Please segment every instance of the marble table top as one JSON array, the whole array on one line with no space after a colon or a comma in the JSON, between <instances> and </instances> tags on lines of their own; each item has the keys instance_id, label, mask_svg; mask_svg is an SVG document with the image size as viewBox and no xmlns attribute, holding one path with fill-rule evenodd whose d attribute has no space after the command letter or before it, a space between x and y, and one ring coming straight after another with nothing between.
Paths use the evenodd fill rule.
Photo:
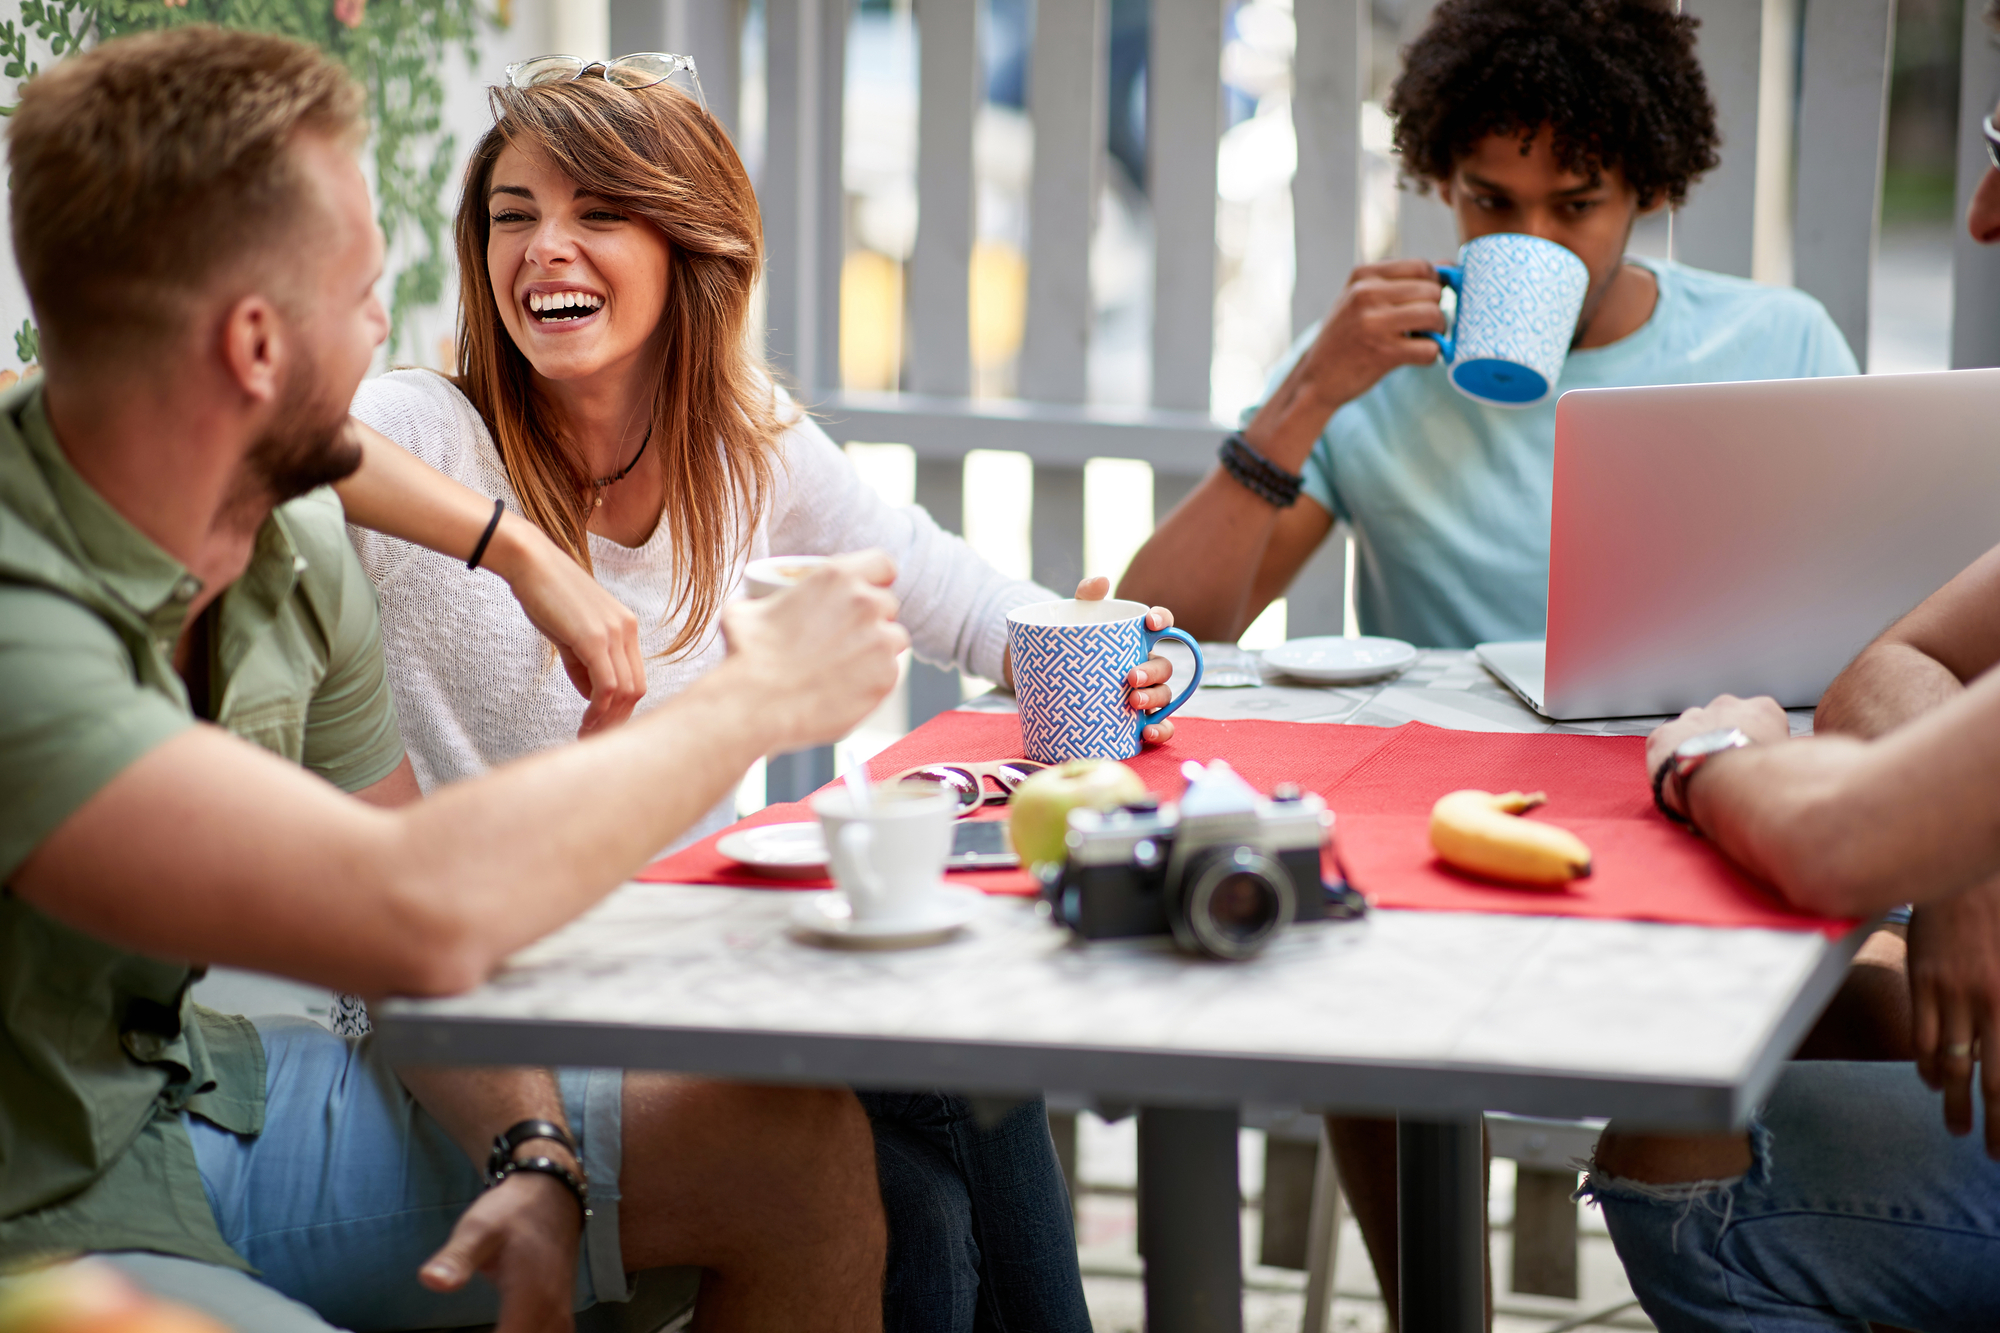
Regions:
<instances>
[{"instance_id":1,"label":"marble table top","mask_svg":"<svg viewBox=\"0 0 2000 1333\"><path fill-rule=\"evenodd\" d=\"M1848 951L1816 934L1514 916L1379 911L1360 921L1298 928L1260 958L1236 965L1188 959L1157 941L1075 943L1020 900L999 900L957 940L929 948L877 953L829 950L794 937L786 923L796 895L773 891L629 883L573 924L516 955L488 985L458 998L383 1003L374 1017L397 1059L654 1067L788 1081L955 1088L999 1094L1045 1088L1140 1102L1467 1111L1496 1110L1555 1117L1630 1115L1664 1125L1725 1125L1746 1115L1838 980Z\"/></svg>"},{"instance_id":2,"label":"marble table top","mask_svg":"<svg viewBox=\"0 0 2000 1333\"><path fill-rule=\"evenodd\" d=\"M1621 718L1559 723L1539 716L1479 663L1471 651L1424 650L1415 664L1393 678L1349 687L1311 686L1265 670L1258 656L1225 644L1203 644L1208 671L1257 676L1262 684L1245 688L1201 688L1177 715L1225 720L1258 719L1394 727L1413 720L1456 730L1499 732L1622 735L1645 735L1668 719L1664 717ZM966 702L965 707L974 711L1013 712L1013 696L996 691ZM1174 663L1176 680L1190 674L1192 657L1183 646L1170 640L1161 642L1158 651ZM1794 735L1811 733L1812 709L1797 709L1788 713Z\"/></svg>"},{"instance_id":3,"label":"marble table top","mask_svg":"<svg viewBox=\"0 0 2000 1333\"><path fill-rule=\"evenodd\" d=\"M951 1088L1000 1094L1043 1089L1145 1104L1258 1104L1454 1114L1493 1110L1554 1117L1629 1116L1662 1126L1717 1127L1742 1121L1838 982L1853 945L1808 933L1538 917L1379 911L1360 921L1300 928L1260 958L1237 965L1186 959L1159 941L1075 942L1022 901L999 900L957 940L924 949L869 954L819 948L789 931L792 892L630 883L578 920L513 957L487 985L459 998L384 1003L374 1011L379 1032L398 1059L650 1067L768 1080ZM1198 691L1188 715L1396 725L1412 719L1475 730L1645 732L1655 719L1559 726L1538 718L1464 654L1430 652L1394 682L1346 689L1280 684ZM1012 707L1003 695L971 702L982 711Z\"/></svg>"}]
</instances>

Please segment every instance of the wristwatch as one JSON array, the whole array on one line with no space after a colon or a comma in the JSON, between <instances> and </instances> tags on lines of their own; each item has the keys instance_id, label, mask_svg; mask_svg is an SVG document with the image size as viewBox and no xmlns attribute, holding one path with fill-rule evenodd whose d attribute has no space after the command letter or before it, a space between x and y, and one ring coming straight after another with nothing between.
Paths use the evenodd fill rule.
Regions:
<instances>
[{"instance_id":1,"label":"wristwatch","mask_svg":"<svg viewBox=\"0 0 2000 1333\"><path fill-rule=\"evenodd\" d=\"M1698 831L1691 817L1685 812L1687 801L1687 784L1693 774L1711 757L1728 750L1747 747L1754 743L1741 729L1732 727L1701 734L1681 742L1655 772L1652 785L1655 804L1662 814L1674 822ZM1665 788L1670 776L1677 787L1681 809L1677 809L1667 801Z\"/></svg>"}]
</instances>

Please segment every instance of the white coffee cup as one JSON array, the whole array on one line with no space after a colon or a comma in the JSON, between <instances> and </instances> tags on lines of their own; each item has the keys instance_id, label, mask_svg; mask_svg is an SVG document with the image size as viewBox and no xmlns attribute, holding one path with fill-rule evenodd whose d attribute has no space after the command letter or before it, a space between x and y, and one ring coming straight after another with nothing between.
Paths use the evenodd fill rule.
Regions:
<instances>
[{"instance_id":1,"label":"white coffee cup","mask_svg":"<svg viewBox=\"0 0 2000 1333\"><path fill-rule=\"evenodd\" d=\"M769 596L787 589L812 573L817 567L826 563L829 557L822 555L769 556L752 561L746 566L743 580L746 596L753 599Z\"/></svg>"},{"instance_id":2,"label":"white coffee cup","mask_svg":"<svg viewBox=\"0 0 2000 1333\"><path fill-rule=\"evenodd\" d=\"M810 803L820 820L833 877L847 898L853 921L874 923L891 922L917 916L940 885L951 846L958 805L953 797L924 790L875 787L868 810L857 809L853 793L843 785L821 792Z\"/></svg>"}]
</instances>

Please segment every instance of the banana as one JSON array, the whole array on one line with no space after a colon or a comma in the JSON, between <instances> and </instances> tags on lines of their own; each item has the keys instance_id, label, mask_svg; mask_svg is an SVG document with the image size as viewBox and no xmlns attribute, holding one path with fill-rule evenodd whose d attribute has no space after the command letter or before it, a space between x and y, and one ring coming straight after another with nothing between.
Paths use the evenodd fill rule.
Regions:
<instances>
[{"instance_id":1,"label":"banana","mask_svg":"<svg viewBox=\"0 0 2000 1333\"><path fill-rule=\"evenodd\" d=\"M1437 854L1450 865L1482 875L1539 887L1556 888L1591 872L1591 854L1587 845L1566 829L1520 818L1520 813L1545 802L1545 794L1513 792L1497 794L1471 789L1451 792L1435 802L1431 816L1430 839Z\"/></svg>"}]
</instances>

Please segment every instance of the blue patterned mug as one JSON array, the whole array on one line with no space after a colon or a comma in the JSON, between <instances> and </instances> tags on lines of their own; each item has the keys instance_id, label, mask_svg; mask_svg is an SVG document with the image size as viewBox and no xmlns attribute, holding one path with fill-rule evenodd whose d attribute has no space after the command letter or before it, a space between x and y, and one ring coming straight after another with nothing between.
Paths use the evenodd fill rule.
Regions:
<instances>
[{"instance_id":1,"label":"blue patterned mug","mask_svg":"<svg viewBox=\"0 0 2000 1333\"><path fill-rule=\"evenodd\" d=\"M1200 682L1203 668L1200 648L1193 638L1177 628L1155 631L1144 624L1149 607L1132 601L1067 599L1026 605L1008 614L1011 667L1019 706L1025 757L1046 764L1085 758L1126 759L1140 753L1143 728L1168 716L1186 702ZM1129 707L1127 678L1149 655L1160 638L1174 638L1194 651L1194 676L1167 706L1147 713Z\"/></svg>"},{"instance_id":2,"label":"blue patterned mug","mask_svg":"<svg viewBox=\"0 0 2000 1333\"><path fill-rule=\"evenodd\" d=\"M1457 311L1450 334L1426 334L1439 344L1454 388L1475 401L1495 406L1526 407L1545 400L1554 389L1574 337L1589 279L1587 267L1571 250L1552 242L1523 234L1499 233L1476 238L1461 247L1459 266L1439 265L1438 276L1458 294Z\"/></svg>"}]
</instances>

